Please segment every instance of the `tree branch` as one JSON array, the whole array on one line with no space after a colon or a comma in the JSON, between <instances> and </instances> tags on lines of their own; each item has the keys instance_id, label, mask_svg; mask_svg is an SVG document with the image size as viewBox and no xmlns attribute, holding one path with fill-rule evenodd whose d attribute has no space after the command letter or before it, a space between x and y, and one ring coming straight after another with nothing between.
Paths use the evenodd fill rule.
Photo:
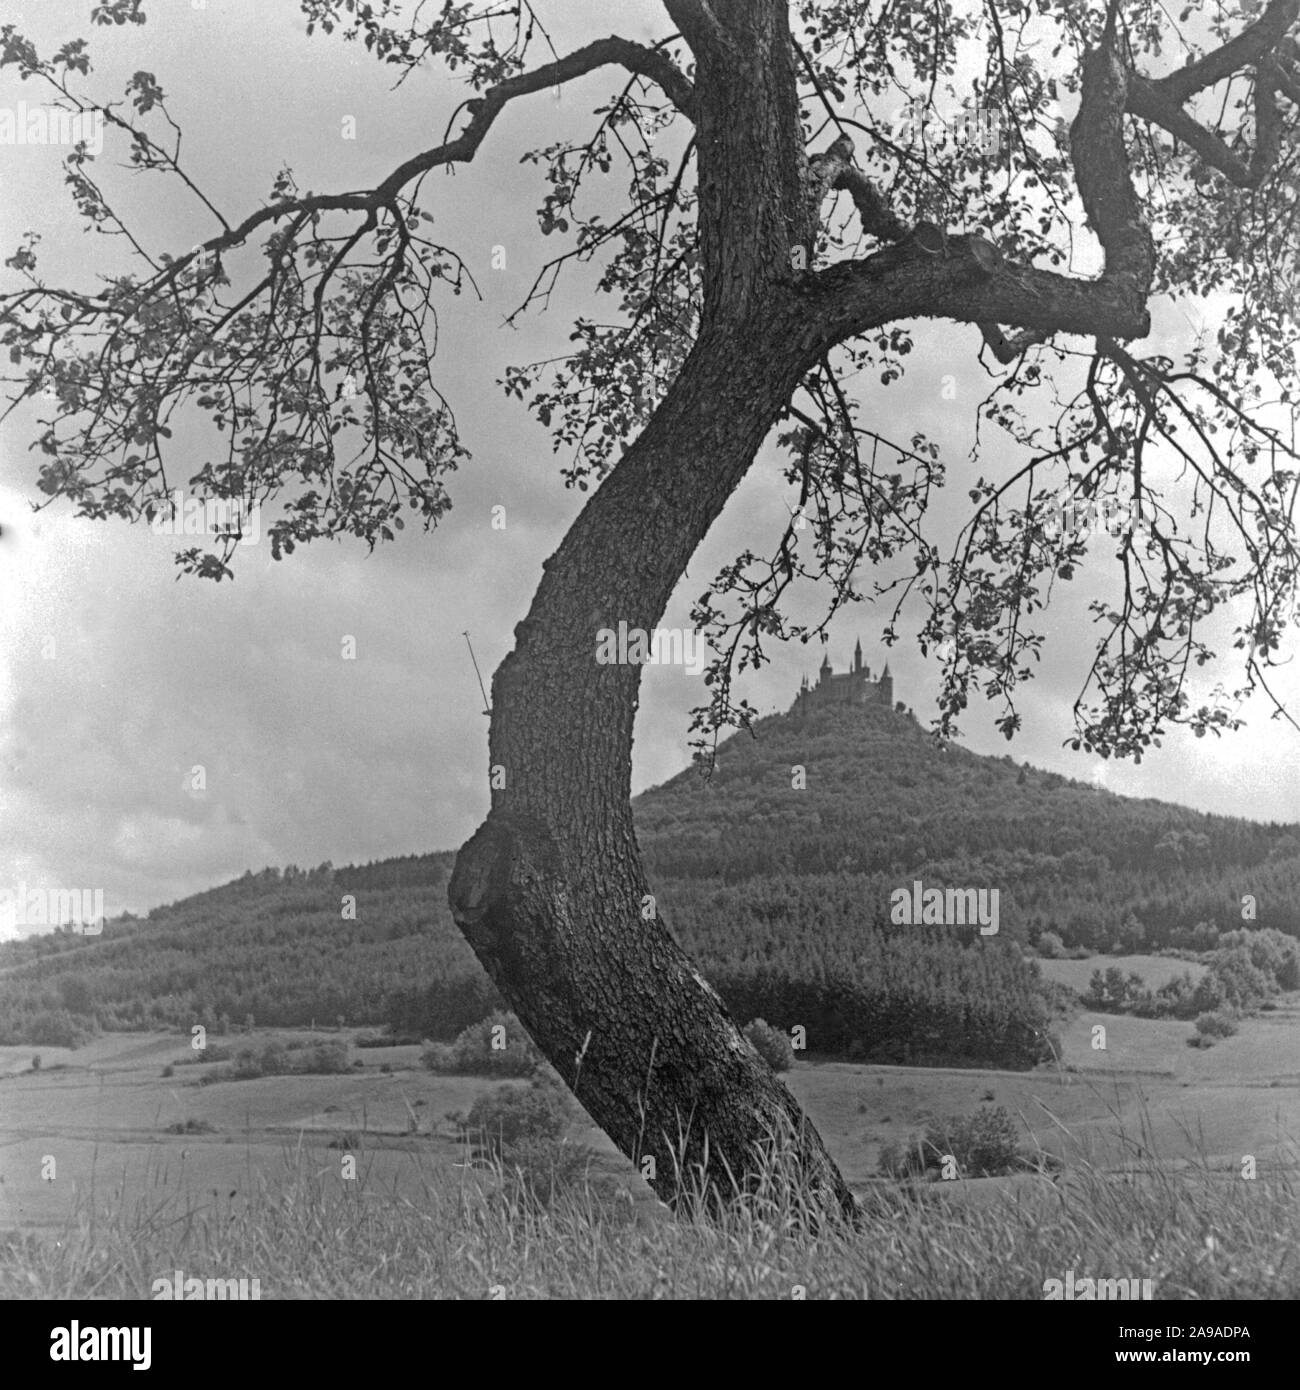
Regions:
<instances>
[{"instance_id":1,"label":"tree branch","mask_svg":"<svg viewBox=\"0 0 1300 1390\"><path fill-rule=\"evenodd\" d=\"M1193 149L1208 164L1241 188L1258 188L1276 161L1280 145L1280 119L1273 97L1281 89L1291 100L1300 102L1300 84L1281 68L1277 55L1300 14L1300 0L1272 0L1261 19L1215 51L1158 81L1129 73L1125 110L1158 126ZM1254 105L1257 143L1249 164L1244 163L1215 132L1198 123L1183 107L1191 96L1254 64L1256 71Z\"/></svg>"},{"instance_id":2,"label":"tree branch","mask_svg":"<svg viewBox=\"0 0 1300 1390\"><path fill-rule=\"evenodd\" d=\"M1246 66L1259 63L1276 49L1300 17L1300 0L1270 0L1269 5L1259 20L1216 50L1152 84L1162 97L1180 106L1192 95L1229 77Z\"/></svg>"},{"instance_id":3,"label":"tree branch","mask_svg":"<svg viewBox=\"0 0 1300 1390\"><path fill-rule=\"evenodd\" d=\"M883 241L895 242L907 237L909 230L908 225L896 216L874 184L855 164L852 139L846 134L841 134L826 152L813 157L809 162L809 214L815 218L826 193L832 189L848 191L857 209L864 232Z\"/></svg>"}]
</instances>

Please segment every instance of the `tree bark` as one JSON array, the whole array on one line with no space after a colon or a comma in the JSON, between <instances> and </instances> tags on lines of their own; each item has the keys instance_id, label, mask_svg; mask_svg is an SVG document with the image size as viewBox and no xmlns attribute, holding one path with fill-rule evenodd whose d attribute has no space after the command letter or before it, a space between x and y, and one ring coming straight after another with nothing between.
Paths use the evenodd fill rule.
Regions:
<instances>
[{"instance_id":1,"label":"tree bark","mask_svg":"<svg viewBox=\"0 0 1300 1390\"><path fill-rule=\"evenodd\" d=\"M659 1196L677 1205L692 1188L726 1198L756 1172L755 1149L786 1128L819 1210L852 1213L855 1199L791 1094L754 1051L672 933L650 894L639 855L630 806L631 749L640 667L596 663L600 628L654 629L688 560L755 457L762 440L818 351L793 296L778 296L759 318L704 330L658 411L585 508L549 562L527 618L516 629L516 647L494 675L489 758L500 779L488 818L461 852L448 890L455 919L503 995L597 1123L635 1164L654 1159L644 1171Z\"/></svg>"}]
</instances>

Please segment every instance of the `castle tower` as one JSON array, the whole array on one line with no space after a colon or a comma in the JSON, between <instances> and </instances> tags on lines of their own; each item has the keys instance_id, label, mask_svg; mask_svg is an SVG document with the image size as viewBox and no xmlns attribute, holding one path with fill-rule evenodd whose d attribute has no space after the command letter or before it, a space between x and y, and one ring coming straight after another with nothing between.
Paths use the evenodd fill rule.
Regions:
<instances>
[{"instance_id":1,"label":"castle tower","mask_svg":"<svg viewBox=\"0 0 1300 1390\"><path fill-rule=\"evenodd\" d=\"M836 674L827 655L823 656L816 683L812 683L805 672L790 712L802 715L834 705L863 706L874 703L892 710L894 706L893 679L887 662L878 679L873 679L869 667L864 662L860 640L855 647L852 665L847 672Z\"/></svg>"}]
</instances>

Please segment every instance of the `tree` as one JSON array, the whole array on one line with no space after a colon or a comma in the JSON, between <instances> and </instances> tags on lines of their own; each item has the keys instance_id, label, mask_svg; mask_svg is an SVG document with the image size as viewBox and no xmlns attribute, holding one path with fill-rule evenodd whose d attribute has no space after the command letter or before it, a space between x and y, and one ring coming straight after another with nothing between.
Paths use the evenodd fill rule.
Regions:
<instances>
[{"instance_id":1,"label":"tree","mask_svg":"<svg viewBox=\"0 0 1300 1390\"><path fill-rule=\"evenodd\" d=\"M351 0L300 0L310 31L339 32L400 73L441 61L473 90L442 141L403 160L363 191L303 193L286 170L256 210L229 219L188 179L155 75L136 72L123 103L99 105L136 171L168 178L208 207L219 229L192 251L155 257L115 210L84 143L67 158L69 188L88 226L128 237L142 264L90 291L45 284L32 235L5 262L23 281L0 301L0 330L23 396L50 400L38 487L87 516L154 519L167 507L168 417L181 404L208 415L226 448L188 480L193 494L228 510L217 548L181 550L182 571L221 580L250 506L279 501L269 535L276 559L321 536L389 540L408 509L432 526L450 505L444 481L467 454L430 372L437 295L473 286L470 267L431 236L432 171L471 163L506 105L607 69L623 70L588 139L527 153L546 181L539 229L569 242L540 272L525 310L543 303L570 262L597 259L618 322L577 319L571 352L547 382L541 363L512 368L504 382L572 452L565 479L591 496L552 558L491 689L489 817L461 851L448 891L456 919L499 990L590 1113L671 1201L680 1164L724 1193L771 1134L789 1128L822 1206L851 1211L853 1199L811 1124L744 1038L658 912L638 854L628 796L640 665L594 660L601 629L653 630L695 550L776 426L795 504L769 559L747 551L712 582L692 613L715 652L695 727L705 756L720 729L756 713L733 695L732 674L765 660L764 641L821 635L782 616L784 592L798 578L827 582L830 613L864 595L895 596L888 641L908 600L922 607L921 647L939 646L946 668L937 733L950 738L973 686L1000 703L1007 738L1019 728L1014 697L1043 641L1032 620L1105 530L1115 539L1117 596L1092 602L1102 639L1075 711L1074 748L1137 759L1175 722L1216 733L1239 724L1230 696L1192 708L1185 675L1213 656L1201 634L1208 615L1240 598L1244 691L1263 686L1296 598L1292 362L1300 0L1173 16L1143 0L1112 0L1103 13L1077 0L829 5L808 0L664 0L669 28L652 44L611 35L556 55L534 3L445 6L435 19ZM964 324L999 368L981 411L1024 461L965 479L974 509L948 559L923 530L928 502L945 471L923 431L893 442L865 423L864 374L897 381L923 320ZM1220 328L1176 360L1124 346L1147 336L1156 299L1213 295ZM88 45L79 38L46 59L9 24L0 58L87 113ZM617 161L628 170L628 200L612 218L590 186ZM91 11L97 24L143 24L142 0L106 0ZM1070 262L1081 221L1091 234L1082 274ZM975 124L953 111L960 90L976 92ZM900 89L909 102L901 123L886 108Z\"/></svg>"}]
</instances>

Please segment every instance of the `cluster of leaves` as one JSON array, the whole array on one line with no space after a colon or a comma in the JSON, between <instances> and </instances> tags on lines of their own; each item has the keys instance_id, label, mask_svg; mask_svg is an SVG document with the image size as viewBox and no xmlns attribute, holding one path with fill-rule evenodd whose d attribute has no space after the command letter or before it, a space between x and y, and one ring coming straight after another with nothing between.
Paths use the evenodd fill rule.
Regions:
<instances>
[{"instance_id":1,"label":"cluster of leaves","mask_svg":"<svg viewBox=\"0 0 1300 1390\"><path fill-rule=\"evenodd\" d=\"M92 171L94 159L83 142L68 156L66 180L86 224L135 248L138 266L106 278L98 294L52 289L39 274L36 234L28 234L6 262L23 286L0 297L0 344L20 371L16 398L53 402L54 412L40 421L41 492L73 501L80 516L153 520L167 512L174 486L229 504L239 516L275 501L278 511L266 529L275 559L314 539L350 534L374 544L394 537L408 509L432 527L450 506L443 479L465 457L452 414L429 375L430 343L436 339L435 293L441 285L458 295L468 276L459 258L426 235L430 216L399 191L371 198L301 195L287 169L275 178L265 207L238 224L224 217L179 165L180 136L153 73L137 72L127 85L130 109L84 97L75 87L90 71L82 40L45 59L9 25L0 43L0 66L14 64L22 77L47 84L70 110L103 113L111 132L125 138L135 169L176 179L221 229L184 255L149 254L148 239L115 211ZM218 449L191 474L174 477L172 422L193 412L205 414ZM187 548L175 557L184 572L221 580L240 538L238 524L217 532L212 549ZM257 230L266 232L258 256L245 248ZM231 290L246 275L252 288Z\"/></svg>"}]
</instances>

